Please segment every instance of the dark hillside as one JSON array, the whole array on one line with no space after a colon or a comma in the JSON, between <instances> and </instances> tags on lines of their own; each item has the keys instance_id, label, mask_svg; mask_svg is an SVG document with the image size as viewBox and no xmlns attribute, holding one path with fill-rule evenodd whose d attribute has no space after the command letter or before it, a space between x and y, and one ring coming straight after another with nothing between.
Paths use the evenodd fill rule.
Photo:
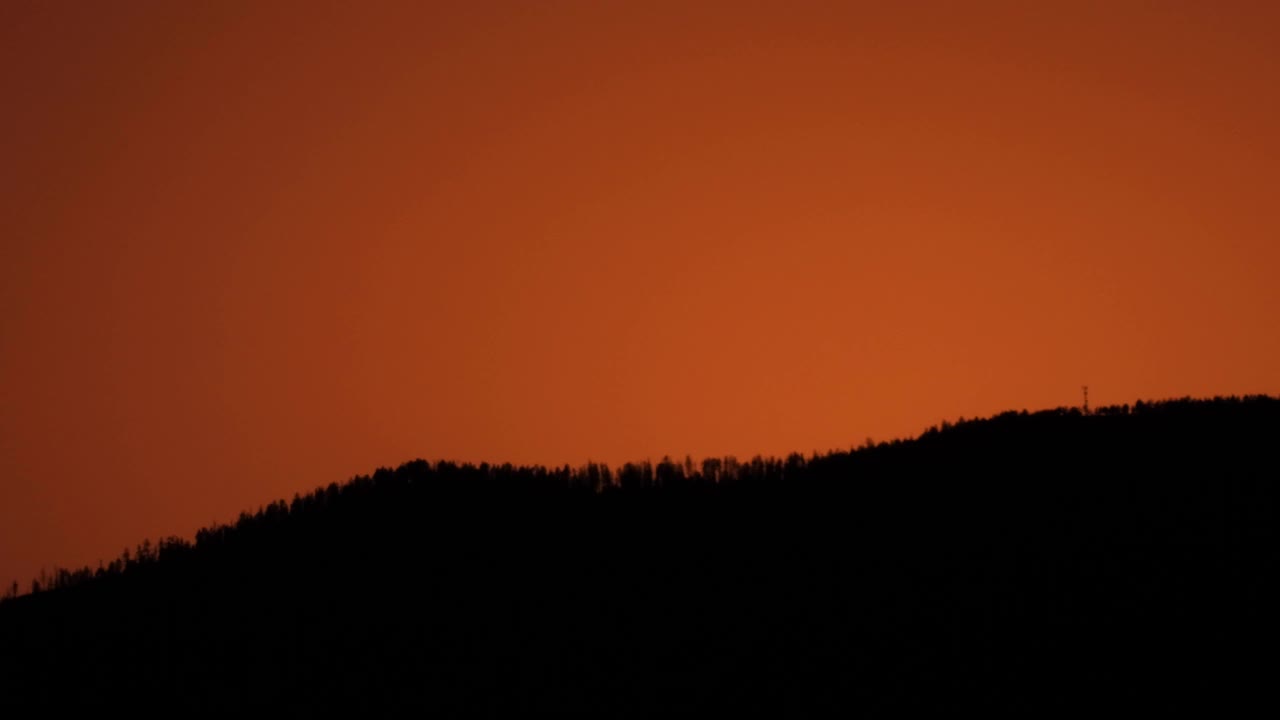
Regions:
<instances>
[{"instance_id":1,"label":"dark hillside","mask_svg":"<svg viewBox=\"0 0 1280 720\"><path fill-rule=\"evenodd\" d=\"M761 710L798 715L818 709L1099 707L1157 710L1276 704L1271 690L1276 642L1279 399L1251 397L1154 403L1083 414L1076 410L1007 414L930 430L917 439L810 458L703 461L555 469L410 463L245 514L236 525L202 530L194 544L168 540L99 571L60 572L48 588L0 604L0 680L6 707L154 709L184 715L268 710L303 716L354 710L520 715L545 712L644 717L657 713Z\"/></svg>"}]
</instances>

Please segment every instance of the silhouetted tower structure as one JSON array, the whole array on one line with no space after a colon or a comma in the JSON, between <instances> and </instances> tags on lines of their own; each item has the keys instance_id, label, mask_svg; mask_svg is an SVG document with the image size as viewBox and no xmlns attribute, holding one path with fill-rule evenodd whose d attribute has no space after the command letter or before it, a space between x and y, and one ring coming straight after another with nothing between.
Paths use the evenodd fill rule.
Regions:
<instances>
[{"instance_id":1,"label":"silhouetted tower structure","mask_svg":"<svg viewBox=\"0 0 1280 720\"><path fill-rule=\"evenodd\" d=\"M1088 394L1088 387L1086 384L1083 388L1083 414L1088 415L1090 411L1089 409Z\"/></svg>"}]
</instances>

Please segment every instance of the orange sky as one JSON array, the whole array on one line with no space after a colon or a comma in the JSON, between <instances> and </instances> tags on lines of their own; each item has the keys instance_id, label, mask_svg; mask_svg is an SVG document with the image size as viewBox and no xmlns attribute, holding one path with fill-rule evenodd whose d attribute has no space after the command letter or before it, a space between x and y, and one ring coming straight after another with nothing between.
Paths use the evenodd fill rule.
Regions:
<instances>
[{"instance_id":1,"label":"orange sky","mask_svg":"<svg viewBox=\"0 0 1280 720\"><path fill-rule=\"evenodd\" d=\"M28 579L43 566L93 564L148 536L184 534L267 501L413 458L555 463L821 450L917 432L941 419L1074 404L1088 382L1095 405L1182 395L1280 393L1280 210L1280 4L1228 2L788 3L733 2L179 3L19 1L0 4L0 578Z\"/></svg>"}]
</instances>

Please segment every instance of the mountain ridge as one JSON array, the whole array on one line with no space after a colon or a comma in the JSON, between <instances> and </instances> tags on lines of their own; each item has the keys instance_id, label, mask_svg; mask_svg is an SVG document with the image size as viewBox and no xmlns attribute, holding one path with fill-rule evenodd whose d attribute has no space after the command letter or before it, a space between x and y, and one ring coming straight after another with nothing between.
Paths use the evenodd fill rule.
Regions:
<instances>
[{"instance_id":1,"label":"mountain ridge","mask_svg":"<svg viewBox=\"0 0 1280 720\"><path fill-rule=\"evenodd\" d=\"M1107 408L1009 412L932 427L917 437L809 457L734 459L542 468L413 461L242 514L236 523L202 529L194 542L162 541L89 574L65 572L49 589L0 603L0 670L15 698L50 694L86 707L113 691L196 714L264 706L302 715L337 708L477 714L542 711L629 716L682 708L1043 707L1044 702L1147 702L1163 687L1173 708L1212 700L1226 689L1253 700L1265 685L1241 659L1274 637L1276 469L1280 400L1265 396L1145 402Z\"/></svg>"}]
</instances>

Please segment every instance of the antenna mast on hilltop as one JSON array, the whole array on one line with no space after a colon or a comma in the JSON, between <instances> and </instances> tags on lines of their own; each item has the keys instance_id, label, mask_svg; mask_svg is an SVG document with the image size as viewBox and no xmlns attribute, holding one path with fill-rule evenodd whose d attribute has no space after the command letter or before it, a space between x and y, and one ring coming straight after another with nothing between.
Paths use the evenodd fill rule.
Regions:
<instances>
[{"instance_id":1,"label":"antenna mast on hilltop","mask_svg":"<svg viewBox=\"0 0 1280 720\"><path fill-rule=\"evenodd\" d=\"M1090 411L1089 409L1088 396L1088 387L1086 384L1083 388L1083 414L1088 415Z\"/></svg>"}]
</instances>

